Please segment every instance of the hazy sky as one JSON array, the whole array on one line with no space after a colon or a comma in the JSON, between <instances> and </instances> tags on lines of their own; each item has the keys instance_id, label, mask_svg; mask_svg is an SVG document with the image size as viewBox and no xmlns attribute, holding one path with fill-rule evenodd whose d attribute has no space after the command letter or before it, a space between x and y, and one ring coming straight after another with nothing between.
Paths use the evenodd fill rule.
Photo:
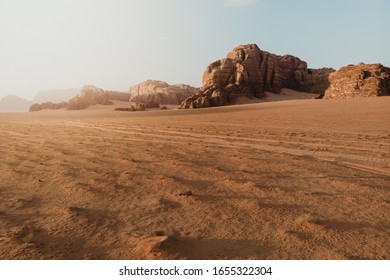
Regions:
<instances>
[{"instance_id":1,"label":"hazy sky","mask_svg":"<svg viewBox=\"0 0 390 280\"><path fill-rule=\"evenodd\" d=\"M384 0L166 0L0 0L0 98L10 93L31 99L37 91L49 89L76 88L86 84L91 84L107 89L127 90L129 86L148 79L158 79L173 83L186 83L200 87L203 70L210 62L226 56L229 51L239 44L256 43L262 49L278 54L292 54L306 61L311 68L326 67L338 68L351 63L381 63L390 67L390 0Z\"/></svg>"}]
</instances>

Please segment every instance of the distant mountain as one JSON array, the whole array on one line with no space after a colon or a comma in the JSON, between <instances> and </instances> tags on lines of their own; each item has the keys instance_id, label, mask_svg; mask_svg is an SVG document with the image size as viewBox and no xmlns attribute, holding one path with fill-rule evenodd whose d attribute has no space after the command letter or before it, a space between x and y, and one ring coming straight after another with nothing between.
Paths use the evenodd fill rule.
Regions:
<instances>
[{"instance_id":1,"label":"distant mountain","mask_svg":"<svg viewBox=\"0 0 390 280\"><path fill-rule=\"evenodd\" d=\"M47 102L60 103L68 100L74 97L79 93L81 89L79 88L75 88L71 89L57 89L41 91L37 93L36 94L34 99L33 100L34 103L42 103Z\"/></svg>"},{"instance_id":2,"label":"distant mountain","mask_svg":"<svg viewBox=\"0 0 390 280\"><path fill-rule=\"evenodd\" d=\"M0 99L0 111L3 112L28 112L29 108L32 103L32 102L26 99L13 95L9 95Z\"/></svg>"}]
</instances>

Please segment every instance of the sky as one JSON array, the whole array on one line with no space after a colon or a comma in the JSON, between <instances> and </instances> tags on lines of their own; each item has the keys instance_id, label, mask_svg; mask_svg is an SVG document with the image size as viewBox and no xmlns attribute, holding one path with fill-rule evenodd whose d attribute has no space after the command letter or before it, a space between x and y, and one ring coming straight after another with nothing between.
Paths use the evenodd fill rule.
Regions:
<instances>
[{"instance_id":1,"label":"sky","mask_svg":"<svg viewBox=\"0 0 390 280\"><path fill-rule=\"evenodd\" d=\"M307 62L310 68L332 67L336 69L348 64L367 63L381 63L390 68L390 0L180 0L0 0L0 97L12 94L31 99L39 90L77 88L89 83L105 89L126 90L133 85L148 79L162 80L172 84L179 83L201 86L203 71L209 63L226 56L229 51L241 44L255 43L262 49L279 55L292 54Z\"/></svg>"}]
</instances>

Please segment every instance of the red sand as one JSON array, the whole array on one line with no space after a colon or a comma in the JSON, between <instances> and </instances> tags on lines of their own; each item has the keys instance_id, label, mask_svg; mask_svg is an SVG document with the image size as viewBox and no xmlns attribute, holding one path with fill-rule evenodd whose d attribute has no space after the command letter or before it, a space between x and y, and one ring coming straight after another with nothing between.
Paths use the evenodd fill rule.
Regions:
<instances>
[{"instance_id":1,"label":"red sand","mask_svg":"<svg viewBox=\"0 0 390 280\"><path fill-rule=\"evenodd\" d=\"M300 100L263 103L196 110L175 110L144 112L116 112L113 108L82 111L49 111L34 113L0 113L0 259L390 259L390 253L390 179L390 97L348 100Z\"/></svg>"}]
</instances>

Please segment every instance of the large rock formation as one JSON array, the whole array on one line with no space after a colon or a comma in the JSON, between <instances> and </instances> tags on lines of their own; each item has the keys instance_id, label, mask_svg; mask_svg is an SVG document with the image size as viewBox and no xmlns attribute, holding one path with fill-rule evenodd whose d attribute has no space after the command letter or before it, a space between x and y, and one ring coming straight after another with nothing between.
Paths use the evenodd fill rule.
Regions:
<instances>
[{"instance_id":1,"label":"large rock formation","mask_svg":"<svg viewBox=\"0 0 390 280\"><path fill-rule=\"evenodd\" d=\"M77 110L84 109L91 105L95 105L99 104L104 105L110 105L113 103L109 100L129 101L129 94L127 93L115 91L107 91L96 87L91 85L87 85L82 88L80 93L76 96L68 101L68 105L67 110Z\"/></svg>"},{"instance_id":2,"label":"large rock formation","mask_svg":"<svg viewBox=\"0 0 390 280\"><path fill-rule=\"evenodd\" d=\"M166 82L153 80L148 80L146 81L135 85L130 88L130 101L133 102L158 105L159 104L165 104L180 105L183 100L196 93L200 89L184 84L170 85Z\"/></svg>"},{"instance_id":3,"label":"large rock formation","mask_svg":"<svg viewBox=\"0 0 390 280\"><path fill-rule=\"evenodd\" d=\"M307 69L307 64L298 58L290 55L279 56L265 51L260 50L256 44L238 46L232 51L225 58L212 63L207 67L203 75L201 90L196 94L188 98L182 103L181 108L195 108L226 105L233 103L236 97L243 96L260 98L265 97L265 91L276 93L280 93L282 88L288 88L300 91L305 90L305 91L320 94L324 92L328 85L327 76L334 70L325 68L316 70L314 69Z\"/></svg>"},{"instance_id":4,"label":"large rock formation","mask_svg":"<svg viewBox=\"0 0 390 280\"><path fill-rule=\"evenodd\" d=\"M33 100L34 103L42 103L46 102L59 103L67 101L72 98L76 96L80 91L81 90L80 88L74 89L55 89L51 90L41 91L37 93L36 94Z\"/></svg>"},{"instance_id":5,"label":"large rock formation","mask_svg":"<svg viewBox=\"0 0 390 280\"><path fill-rule=\"evenodd\" d=\"M77 110L84 109L91 105L95 105L99 104L104 105L109 105L113 104L110 100L129 101L129 94L125 92L111 91L104 90L91 85L86 85L81 89L80 93L71 99L67 102L54 103L52 102L45 102L41 104L35 103L30 108L30 112L37 111L45 109L58 109L65 108L69 110Z\"/></svg>"},{"instance_id":6,"label":"large rock formation","mask_svg":"<svg viewBox=\"0 0 390 280\"><path fill-rule=\"evenodd\" d=\"M367 97L374 96L383 96L390 95L390 69L380 64L361 64L357 65L350 65L342 68L329 76L330 85L328 89L326 90L324 98L328 99L333 98L339 99L342 98Z\"/></svg>"},{"instance_id":7,"label":"large rock formation","mask_svg":"<svg viewBox=\"0 0 390 280\"><path fill-rule=\"evenodd\" d=\"M9 95L0 99L0 111L5 112L27 112L32 102L26 99L13 95Z\"/></svg>"}]
</instances>

